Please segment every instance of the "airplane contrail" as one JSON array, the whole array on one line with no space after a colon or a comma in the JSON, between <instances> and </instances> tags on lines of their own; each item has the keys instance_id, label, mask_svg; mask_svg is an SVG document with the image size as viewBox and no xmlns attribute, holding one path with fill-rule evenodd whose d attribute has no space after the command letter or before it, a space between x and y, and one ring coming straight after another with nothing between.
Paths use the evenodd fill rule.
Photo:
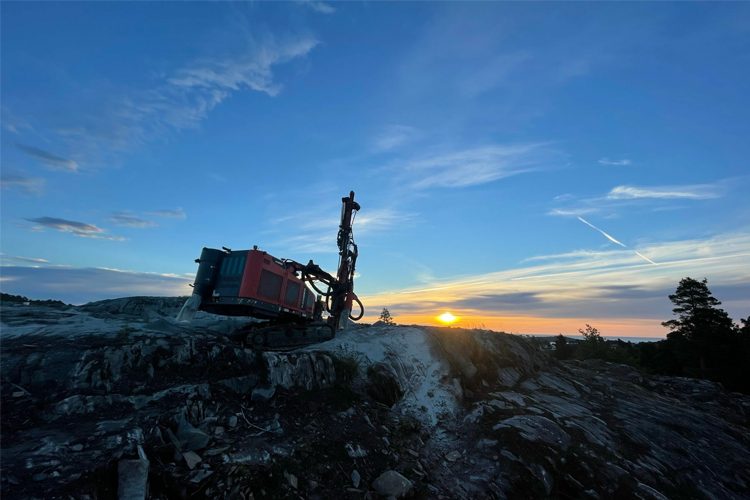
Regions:
<instances>
[{"instance_id":1,"label":"airplane contrail","mask_svg":"<svg viewBox=\"0 0 750 500\"><path fill-rule=\"evenodd\" d=\"M589 226L593 228L601 233L610 240L615 243L623 247L627 247L625 245L595 226L585 220L579 216L578 215L578 219Z\"/></svg>"},{"instance_id":2,"label":"airplane contrail","mask_svg":"<svg viewBox=\"0 0 750 500\"><path fill-rule=\"evenodd\" d=\"M658 264L636 251L635 252L636 254L647 261L654 265L658 265Z\"/></svg>"},{"instance_id":3,"label":"airplane contrail","mask_svg":"<svg viewBox=\"0 0 750 500\"><path fill-rule=\"evenodd\" d=\"M615 243L627 249L627 246L617 240L608 234L582 218L578 215L578 219L589 226L593 228L601 233L610 240ZM636 251L634 251L637 255L650 263L654 265L658 265L658 264Z\"/></svg>"}]
</instances>

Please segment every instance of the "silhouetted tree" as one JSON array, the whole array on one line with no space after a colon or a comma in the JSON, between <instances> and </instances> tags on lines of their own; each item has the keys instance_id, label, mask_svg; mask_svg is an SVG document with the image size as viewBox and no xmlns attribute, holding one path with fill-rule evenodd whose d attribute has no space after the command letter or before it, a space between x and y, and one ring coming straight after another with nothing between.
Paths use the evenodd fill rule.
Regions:
<instances>
[{"instance_id":1,"label":"silhouetted tree","mask_svg":"<svg viewBox=\"0 0 750 500\"><path fill-rule=\"evenodd\" d=\"M567 338L561 334L555 337L555 356L557 359L564 360L571 359L574 354L574 349L572 345L567 342Z\"/></svg>"},{"instance_id":2,"label":"silhouetted tree","mask_svg":"<svg viewBox=\"0 0 750 500\"><path fill-rule=\"evenodd\" d=\"M724 310L717 308L722 303L713 296L708 288L706 279L699 281L688 277L681 280L674 294L668 296L675 305L673 312L678 318L667 321L661 324L671 330L667 337L672 341L677 357L681 358L688 372L706 378L708 369L707 358L715 356L719 346L731 344L736 340L737 334L732 321ZM714 359L714 369L718 368L718 360Z\"/></svg>"},{"instance_id":3,"label":"silhouetted tree","mask_svg":"<svg viewBox=\"0 0 750 500\"><path fill-rule=\"evenodd\" d=\"M387 324L392 324L395 322L394 321L388 309L387 308L383 308L383 309L380 316L380 320Z\"/></svg>"},{"instance_id":4,"label":"silhouetted tree","mask_svg":"<svg viewBox=\"0 0 750 500\"><path fill-rule=\"evenodd\" d=\"M722 384L726 389L750 395L750 317L743 319L736 326L724 310L720 309L721 302L713 296L707 285L707 279L700 281L688 277L681 280L675 292L668 297L674 304L673 314L677 317L661 324L671 330L664 341L634 343L618 340L615 346L603 338L597 329L587 324L585 329L578 330L585 340L574 345L569 344L563 335L556 337L556 349L555 356L559 359L568 359L567 350L577 359L597 359L634 366L650 373L674 376L705 378Z\"/></svg>"},{"instance_id":5,"label":"silhouetted tree","mask_svg":"<svg viewBox=\"0 0 750 500\"><path fill-rule=\"evenodd\" d=\"M603 359L608 359L609 345L606 340L602 338L598 330L590 325L586 323L586 329L579 329L579 333L584 336L584 340L578 345L576 355L581 359L588 359L592 358Z\"/></svg>"},{"instance_id":6,"label":"silhouetted tree","mask_svg":"<svg viewBox=\"0 0 750 500\"><path fill-rule=\"evenodd\" d=\"M748 318L740 320L740 325L737 326L738 333L742 336L750 339L750 315Z\"/></svg>"}]
</instances>

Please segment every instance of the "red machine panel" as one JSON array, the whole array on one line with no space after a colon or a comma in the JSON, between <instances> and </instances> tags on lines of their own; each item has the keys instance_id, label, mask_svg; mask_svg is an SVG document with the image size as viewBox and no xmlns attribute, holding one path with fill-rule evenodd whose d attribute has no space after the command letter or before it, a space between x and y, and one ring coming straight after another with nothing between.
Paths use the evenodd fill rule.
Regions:
<instances>
[{"instance_id":1,"label":"red machine panel","mask_svg":"<svg viewBox=\"0 0 750 500\"><path fill-rule=\"evenodd\" d=\"M286 267L282 261L260 250L249 250L238 297L254 299L274 304L294 311L311 314L314 306L314 299L311 292L300 278L296 277L293 269Z\"/></svg>"}]
</instances>

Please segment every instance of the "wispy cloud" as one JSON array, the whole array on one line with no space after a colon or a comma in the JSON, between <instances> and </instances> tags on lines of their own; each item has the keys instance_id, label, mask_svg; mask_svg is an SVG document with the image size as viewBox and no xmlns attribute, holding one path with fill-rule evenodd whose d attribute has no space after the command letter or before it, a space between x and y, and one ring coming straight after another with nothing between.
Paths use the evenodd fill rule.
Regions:
<instances>
[{"instance_id":1,"label":"wispy cloud","mask_svg":"<svg viewBox=\"0 0 750 500\"><path fill-rule=\"evenodd\" d=\"M603 165L618 166L626 166L631 164L631 161L629 159L615 160L610 160L606 158L601 159L597 162Z\"/></svg>"},{"instance_id":2,"label":"wispy cloud","mask_svg":"<svg viewBox=\"0 0 750 500\"><path fill-rule=\"evenodd\" d=\"M29 156L43 163L48 170L55 170L72 172L76 172L78 169L78 164L74 161L67 159L58 156L38 148L18 143L15 144L17 148Z\"/></svg>"},{"instance_id":3,"label":"wispy cloud","mask_svg":"<svg viewBox=\"0 0 750 500\"><path fill-rule=\"evenodd\" d=\"M148 215L170 218L176 218L185 219L186 215L181 207L178 207L174 209L164 209L144 212Z\"/></svg>"},{"instance_id":4,"label":"wispy cloud","mask_svg":"<svg viewBox=\"0 0 750 500\"><path fill-rule=\"evenodd\" d=\"M37 218L27 218L25 220L34 224L33 230L48 229L70 233L75 236L116 241L125 241L123 237L107 235L105 230L92 224L45 216Z\"/></svg>"},{"instance_id":5,"label":"wispy cloud","mask_svg":"<svg viewBox=\"0 0 750 500\"><path fill-rule=\"evenodd\" d=\"M150 227L154 227L157 225L152 221L143 219L129 212L115 212L110 216L109 220L115 224L121 226L143 228Z\"/></svg>"},{"instance_id":6,"label":"wispy cloud","mask_svg":"<svg viewBox=\"0 0 750 500\"><path fill-rule=\"evenodd\" d=\"M2 256L0 259L7 261L19 262L37 264L47 264L51 262L44 259L32 258L13 256Z\"/></svg>"},{"instance_id":7,"label":"wispy cloud","mask_svg":"<svg viewBox=\"0 0 750 500\"><path fill-rule=\"evenodd\" d=\"M326 14L332 14L336 12L336 9L332 6L323 2L314 0L297 0L298 2L319 13Z\"/></svg>"},{"instance_id":8,"label":"wispy cloud","mask_svg":"<svg viewBox=\"0 0 750 500\"><path fill-rule=\"evenodd\" d=\"M603 256L607 254L607 252L601 252L586 250L578 250L559 254L532 256L521 261L522 263L527 262L536 261L557 260L561 260L585 258L591 258L599 256Z\"/></svg>"},{"instance_id":9,"label":"wispy cloud","mask_svg":"<svg viewBox=\"0 0 750 500\"><path fill-rule=\"evenodd\" d=\"M0 173L0 186L3 189L16 189L27 195L39 196L43 193L45 184L45 179L37 177L31 177L22 172L7 169L3 169Z\"/></svg>"},{"instance_id":10,"label":"wispy cloud","mask_svg":"<svg viewBox=\"0 0 750 500\"><path fill-rule=\"evenodd\" d=\"M355 222L357 234L362 235L374 232L387 230L397 226L409 223L416 218L416 214L412 213L406 213L391 209L372 209L357 215Z\"/></svg>"},{"instance_id":11,"label":"wispy cloud","mask_svg":"<svg viewBox=\"0 0 750 500\"><path fill-rule=\"evenodd\" d=\"M418 158L396 165L402 174L400 180L408 182L412 187L420 189L438 187L460 188L487 183L503 178L548 167L555 159L559 158L559 154L548 147L548 143L527 144L504 146L496 145Z\"/></svg>"},{"instance_id":12,"label":"wispy cloud","mask_svg":"<svg viewBox=\"0 0 750 500\"><path fill-rule=\"evenodd\" d=\"M156 139L170 138L174 133L197 128L219 104L236 92L257 91L272 97L279 95L284 85L275 78L275 72L278 67L304 57L318 45L319 41L308 36L291 37L279 39L268 36L260 41L247 34L244 27L226 34L241 51L234 53L225 50L219 55L209 55L184 64L159 76L150 84L138 88L104 84L100 81L90 85L83 84L78 91L101 97L84 108L66 109L67 104L61 102L54 115L66 116L66 122L51 123L47 126L75 153L75 158L88 169L118 161L120 154L130 152ZM77 168L78 163L27 147L26 152L46 161L48 165L71 169Z\"/></svg>"},{"instance_id":13,"label":"wispy cloud","mask_svg":"<svg viewBox=\"0 0 750 500\"><path fill-rule=\"evenodd\" d=\"M590 207L586 208L582 208L562 209L553 209L548 212L548 215L569 216L578 216L597 212L600 210L595 207Z\"/></svg>"},{"instance_id":14,"label":"wispy cloud","mask_svg":"<svg viewBox=\"0 0 750 500\"><path fill-rule=\"evenodd\" d=\"M627 247L625 245L614 238L605 232L585 220L579 216L577 218L584 223L598 231L611 241L623 247Z\"/></svg>"},{"instance_id":15,"label":"wispy cloud","mask_svg":"<svg viewBox=\"0 0 750 500\"><path fill-rule=\"evenodd\" d=\"M416 129L413 127L402 125L389 125L383 132L374 138L373 143L374 147L380 151L388 151L404 145L414 139L417 133Z\"/></svg>"},{"instance_id":16,"label":"wispy cloud","mask_svg":"<svg viewBox=\"0 0 750 500\"><path fill-rule=\"evenodd\" d=\"M616 186L607 193L599 197L577 198L567 195L553 199L556 204L564 205L549 210L548 215L577 216L610 210L627 205L643 204L656 205L665 205L677 200L685 202L718 198L723 196L728 190L730 186L728 179L711 184L658 186L642 187L626 185ZM665 206L657 206L654 210L670 210L683 207Z\"/></svg>"},{"instance_id":17,"label":"wispy cloud","mask_svg":"<svg viewBox=\"0 0 750 500\"><path fill-rule=\"evenodd\" d=\"M708 199L721 197L723 193L722 186L717 184L705 184L701 185L669 186L654 187L618 186L614 188L607 194L606 198L610 200L637 199Z\"/></svg>"},{"instance_id":18,"label":"wispy cloud","mask_svg":"<svg viewBox=\"0 0 750 500\"><path fill-rule=\"evenodd\" d=\"M24 130L33 132L34 130L30 123L26 120L11 113L7 108L3 107L2 112L2 118L3 128L8 131L21 136L21 130Z\"/></svg>"},{"instance_id":19,"label":"wispy cloud","mask_svg":"<svg viewBox=\"0 0 750 500\"><path fill-rule=\"evenodd\" d=\"M275 242L276 246L292 249L296 252L305 252L328 253L337 252L336 237L340 221L340 215L338 210L332 210L328 206L313 210L308 210L302 215L296 214L279 217L271 222L276 226L283 222L284 233L292 232L294 236L286 236ZM355 237L358 242L360 237L365 237L401 226L406 226L414 221L416 214L401 212L392 208L371 208L356 215L353 230Z\"/></svg>"},{"instance_id":20,"label":"wispy cloud","mask_svg":"<svg viewBox=\"0 0 750 500\"><path fill-rule=\"evenodd\" d=\"M246 88L267 93L270 96L276 96L282 90L282 85L273 81L272 66L285 63L298 57L306 56L320 41L310 38L304 38L290 43L282 44L269 43L258 50L242 58L226 60L206 60L200 61L179 70L175 76L168 79L168 83L178 88L193 90L198 89L209 92L209 99L203 99L208 103L213 106L229 95L225 92L231 90L236 91Z\"/></svg>"}]
</instances>

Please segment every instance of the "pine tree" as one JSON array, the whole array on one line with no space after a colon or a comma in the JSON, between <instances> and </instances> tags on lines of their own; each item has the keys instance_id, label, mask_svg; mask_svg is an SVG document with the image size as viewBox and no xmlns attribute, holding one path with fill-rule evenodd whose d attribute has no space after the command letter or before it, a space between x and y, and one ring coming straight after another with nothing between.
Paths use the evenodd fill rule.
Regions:
<instances>
[{"instance_id":1,"label":"pine tree","mask_svg":"<svg viewBox=\"0 0 750 500\"><path fill-rule=\"evenodd\" d=\"M387 324L391 324L395 323L387 308L383 308L383 309L380 316L380 321L381 321Z\"/></svg>"},{"instance_id":2,"label":"pine tree","mask_svg":"<svg viewBox=\"0 0 750 500\"><path fill-rule=\"evenodd\" d=\"M675 305L673 312L678 318L667 321L661 324L672 331L667 336L679 346L679 356L697 358L701 376L705 378L707 374L706 353L712 351L714 347L732 342L737 333L731 319L724 310L717 308L721 303L712 294L708 288L706 279L699 281L688 277L681 280L674 294L668 296Z\"/></svg>"}]
</instances>

